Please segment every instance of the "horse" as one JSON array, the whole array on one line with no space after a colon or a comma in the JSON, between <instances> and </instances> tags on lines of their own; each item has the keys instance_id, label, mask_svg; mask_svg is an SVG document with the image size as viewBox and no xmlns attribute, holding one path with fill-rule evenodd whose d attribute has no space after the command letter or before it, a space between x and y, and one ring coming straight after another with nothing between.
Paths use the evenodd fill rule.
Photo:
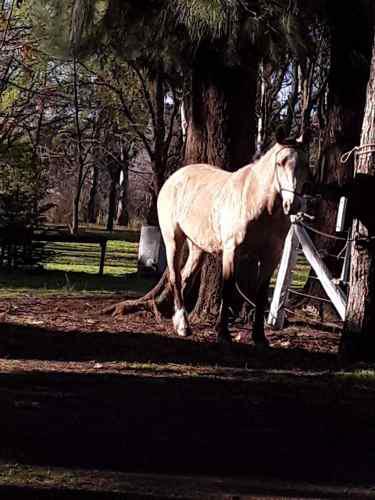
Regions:
<instances>
[{"instance_id":1,"label":"horse","mask_svg":"<svg viewBox=\"0 0 375 500\"><path fill-rule=\"evenodd\" d=\"M269 344L264 331L264 314L268 299L268 290L271 277L281 257L284 241L290 227L290 215L298 211L304 187L309 183L309 171L305 155L305 141L303 136L296 140L286 139L280 132L276 138L276 143L264 154L252 163L234 172L229 172L208 164L192 164L181 168L171 175L161 188L157 203L160 227L165 245L170 284L173 292L175 312L173 318L174 331L180 336L188 336L192 333L183 299L183 293L189 278L195 274L202 261L202 256L206 253L222 256L222 283L220 311L215 326L218 342L231 342L228 324L230 299L235 283L235 266L245 255L253 263L255 308L252 338L256 345L267 347ZM189 253L182 271L180 266L183 247L186 241Z\"/></svg>"}]
</instances>

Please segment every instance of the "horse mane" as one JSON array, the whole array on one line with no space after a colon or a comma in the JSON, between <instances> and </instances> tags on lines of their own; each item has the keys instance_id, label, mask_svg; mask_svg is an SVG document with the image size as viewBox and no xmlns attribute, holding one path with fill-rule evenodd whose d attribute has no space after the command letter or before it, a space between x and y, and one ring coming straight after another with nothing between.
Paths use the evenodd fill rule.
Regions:
<instances>
[{"instance_id":1,"label":"horse mane","mask_svg":"<svg viewBox=\"0 0 375 500\"><path fill-rule=\"evenodd\" d=\"M250 165L252 166L265 160L271 153L271 152L273 149L278 143L276 141L275 143L265 150L258 150L253 156Z\"/></svg>"},{"instance_id":2,"label":"horse mane","mask_svg":"<svg viewBox=\"0 0 375 500\"><path fill-rule=\"evenodd\" d=\"M267 156L273 149L278 143L281 146L288 147L288 146L292 147L296 149L303 149L304 145L298 141L294 138L288 137L290 138L284 138L281 140L275 142L271 145L262 148L257 150L254 154L251 160L251 165L257 163Z\"/></svg>"},{"instance_id":3,"label":"horse mane","mask_svg":"<svg viewBox=\"0 0 375 500\"><path fill-rule=\"evenodd\" d=\"M251 160L251 163L254 163L260 159L264 154L264 152L260 150L257 150L254 154Z\"/></svg>"}]
</instances>

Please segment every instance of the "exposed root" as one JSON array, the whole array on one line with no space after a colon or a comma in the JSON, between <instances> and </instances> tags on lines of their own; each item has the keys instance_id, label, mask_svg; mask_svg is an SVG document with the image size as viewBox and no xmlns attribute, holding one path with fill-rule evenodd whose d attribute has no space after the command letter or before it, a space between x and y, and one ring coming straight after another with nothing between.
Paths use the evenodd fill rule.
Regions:
<instances>
[{"instance_id":1,"label":"exposed root","mask_svg":"<svg viewBox=\"0 0 375 500\"><path fill-rule=\"evenodd\" d=\"M150 307L152 307L152 311L157 322L161 324L162 322L162 315L161 315L159 310L158 309L155 301L153 300L151 303Z\"/></svg>"},{"instance_id":2,"label":"exposed root","mask_svg":"<svg viewBox=\"0 0 375 500\"><path fill-rule=\"evenodd\" d=\"M149 311L153 312L154 310L152 304L155 302L152 300L144 300L142 297L141 299L131 300L125 300L116 304L111 305L103 310L103 314L111 314L115 317L118 316L122 316L131 313L145 311Z\"/></svg>"},{"instance_id":3,"label":"exposed root","mask_svg":"<svg viewBox=\"0 0 375 500\"><path fill-rule=\"evenodd\" d=\"M104 314L110 314L115 317L123 316L131 313L142 312L144 311L153 313L157 321L161 322L162 312L168 310L171 294L170 286L169 285L167 272L166 270L155 287L148 292L142 297L138 299L125 300L107 307L101 312Z\"/></svg>"}]
</instances>

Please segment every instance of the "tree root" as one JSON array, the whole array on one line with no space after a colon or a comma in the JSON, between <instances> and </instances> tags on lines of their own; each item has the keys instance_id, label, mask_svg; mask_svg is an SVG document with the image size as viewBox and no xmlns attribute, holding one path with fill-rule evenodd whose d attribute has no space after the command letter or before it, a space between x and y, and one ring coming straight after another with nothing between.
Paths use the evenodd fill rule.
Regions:
<instances>
[{"instance_id":1,"label":"tree root","mask_svg":"<svg viewBox=\"0 0 375 500\"><path fill-rule=\"evenodd\" d=\"M141 299L131 300L125 300L113 305L109 306L103 310L103 314L112 314L114 317L119 316L123 316L131 313L145 311L153 311L153 305L154 301L150 300L144 300L142 297Z\"/></svg>"},{"instance_id":2,"label":"tree root","mask_svg":"<svg viewBox=\"0 0 375 500\"><path fill-rule=\"evenodd\" d=\"M164 314L168 315L171 308L171 300L172 296L168 278L168 273L165 271L159 281L153 289L152 289L139 299L125 300L107 307L101 312L104 314L110 314L115 317L123 316L131 313L142 312L150 312L154 314L156 320L161 321L161 319Z\"/></svg>"}]
</instances>

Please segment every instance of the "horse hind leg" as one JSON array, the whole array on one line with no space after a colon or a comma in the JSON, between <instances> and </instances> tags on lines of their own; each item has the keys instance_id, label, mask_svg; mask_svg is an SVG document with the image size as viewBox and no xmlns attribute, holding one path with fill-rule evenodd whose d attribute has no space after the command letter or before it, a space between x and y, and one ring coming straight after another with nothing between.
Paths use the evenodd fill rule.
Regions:
<instances>
[{"instance_id":1,"label":"horse hind leg","mask_svg":"<svg viewBox=\"0 0 375 500\"><path fill-rule=\"evenodd\" d=\"M195 279L195 274L197 270L201 263L204 252L190 240L187 240L189 252L188 257L182 271L182 292L183 296L187 288L190 289L192 283L189 283L189 287L187 287L190 278Z\"/></svg>"},{"instance_id":2,"label":"horse hind leg","mask_svg":"<svg viewBox=\"0 0 375 500\"><path fill-rule=\"evenodd\" d=\"M179 228L176 228L173 235L170 237L164 235L164 239L166 247L166 255L169 274L169 278L173 293L174 299L174 304L175 312L172 319L175 332L180 336L184 337L191 335L191 331L183 301L182 293L181 272L180 266L181 262L181 256L183 245L186 239L185 236Z\"/></svg>"},{"instance_id":3,"label":"horse hind leg","mask_svg":"<svg viewBox=\"0 0 375 500\"><path fill-rule=\"evenodd\" d=\"M274 270L278 262L278 254L267 260L261 261L259 270L257 291L256 294L256 305L255 318L253 324L252 338L256 346L262 348L269 347L269 342L265 335L265 329L264 325L265 319L265 312L268 302L268 294L271 277Z\"/></svg>"},{"instance_id":4,"label":"horse hind leg","mask_svg":"<svg viewBox=\"0 0 375 500\"><path fill-rule=\"evenodd\" d=\"M252 337L254 342L257 347L269 347L269 343L265 335L264 322L264 316L268 301L269 279L268 279L262 283L261 283L257 291L256 298L256 305L255 316L253 326Z\"/></svg>"}]
</instances>

